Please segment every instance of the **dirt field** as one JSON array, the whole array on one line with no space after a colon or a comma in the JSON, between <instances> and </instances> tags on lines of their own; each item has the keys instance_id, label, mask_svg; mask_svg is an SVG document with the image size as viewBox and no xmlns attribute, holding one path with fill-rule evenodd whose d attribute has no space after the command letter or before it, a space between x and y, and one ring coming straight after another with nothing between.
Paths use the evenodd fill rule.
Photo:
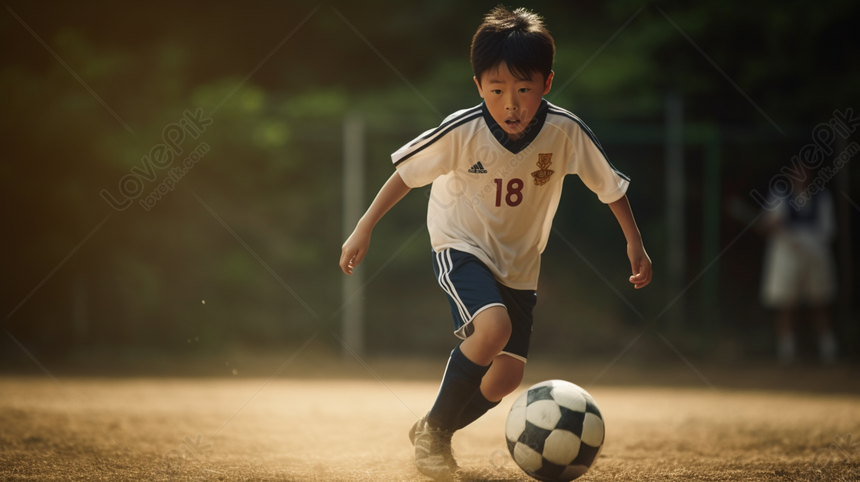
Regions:
<instances>
[{"instance_id":1,"label":"dirt field","mask_svg":"<svg viewBox=\"0 0 860 482\"><path fill-rule=\"evenodd\" d=\"M334 480L397 481L426 480L415 471L406 432L417 416L428 410L437 389L437 382L379 381L375 379L275 379L261 390L267 378L59 378L62 384L81 406L47 376L0 377L0 480L244 480L311 481ZM820 395L786 391L719 388L719 395L705 386L668 388L597 386L590 389L605 416L607 427L605 448L594 468L581 479L589 481L628 480L764 481L779 480L860 480L860 395ZM495 410L454 437L454 449L467 481L523 481L530 480L512 461L505 448L503 430L506 413L515 396L510 396Z\"/></svg>"}]
</instances>

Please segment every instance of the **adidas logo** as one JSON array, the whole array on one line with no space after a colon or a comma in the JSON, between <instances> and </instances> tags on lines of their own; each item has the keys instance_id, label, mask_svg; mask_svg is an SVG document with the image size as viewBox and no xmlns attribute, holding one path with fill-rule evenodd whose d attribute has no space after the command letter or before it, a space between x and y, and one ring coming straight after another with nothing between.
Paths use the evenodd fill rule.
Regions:
<instances>
[{"instance_id":1,"label":"adidas logo","mask_svg":"<svg viewBox=\"0 0 860 482\"><path fill-rule=\"evenodd\" d=\"M483 166L481 162L479 162L475 164L466 172L470 173L481 174L485 174L488 172L487 171Z\"/></svg>"}]
</instances>

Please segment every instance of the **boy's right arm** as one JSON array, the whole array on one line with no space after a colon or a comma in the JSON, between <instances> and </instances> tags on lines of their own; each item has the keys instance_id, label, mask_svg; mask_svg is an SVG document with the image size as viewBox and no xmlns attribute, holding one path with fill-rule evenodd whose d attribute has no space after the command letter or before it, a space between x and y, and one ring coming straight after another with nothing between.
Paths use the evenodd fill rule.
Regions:
<instances>
[{"instance_id":1,"label":"boy's right arm","mask_svg":"<svg viewBox=\"0 0 860 482\"><path fill-rule=\"evenodd\" d=\"M398 202L411 190L401 178L399 173L395 171L381 189L363 217L359 221L355 229L343 245L339 264L345 274L352 274L354 268L358 266L367 252L369 247L372 230L385 213Z\"/></svg>"}]
</instances>

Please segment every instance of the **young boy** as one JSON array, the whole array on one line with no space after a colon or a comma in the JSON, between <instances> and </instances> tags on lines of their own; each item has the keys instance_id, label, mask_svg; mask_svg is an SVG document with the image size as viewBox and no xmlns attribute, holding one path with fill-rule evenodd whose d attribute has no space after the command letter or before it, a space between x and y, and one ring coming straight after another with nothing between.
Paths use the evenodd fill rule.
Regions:
<instances>
[{"instance_id":1,"label":"young boy","mask_svg":"<svg viewBox=\"0 0 860 482\"><path fill-rule=\"evenodd\" d=\"M497 6L485 18L472 40L471 59L475 84L484 102L473 108L459 111L446 118L438 128L426 132L391 155L397 171L390 177L343 246L339 266L349 275L367 253L373 227L410 189L432 184L427 220L431 240L435 275L451 306L456 336L464 340L452 350L434 406L415 424L409 434L415 448L415 463L420 472L433 478L447 477L458 469L450 448L451 434L482 416L521 384L531 334L541 254L546 245L559 201L564 175L575 174L613 211L627 240L627 253L634 274L628 279L638 290L651 281L651 266L625 194L629 179L610 164L591 130L577 116L542 99L550 91L553 75L554 41L538 16L524 9L510 10Z\"/></svg>"}]
</instances>

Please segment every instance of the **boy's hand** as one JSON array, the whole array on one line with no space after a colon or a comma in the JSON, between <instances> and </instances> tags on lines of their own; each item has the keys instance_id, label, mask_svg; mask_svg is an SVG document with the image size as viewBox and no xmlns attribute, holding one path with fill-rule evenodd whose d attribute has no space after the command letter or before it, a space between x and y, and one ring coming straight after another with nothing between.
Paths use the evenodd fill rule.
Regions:
<instances>
[{"instance_id":1,"label":"boy's hand","mask_svg":"<svg viewBox=\"0 0 860 482\"><path fill-rule=\"evenodd\" d=\"M646 286L650 283L652 274L652 268L651 261L644 249L642 241L641 235L635 222L626 194L617 200L609 204L621 227L627 241L627 252L633 274L630 276L629 281L634 284L637 290Z\"/></svg>"},{"instance_id":2,"label":"boy's hand","mask_svg":"<svg viewBox=\"0 0 860 482\"><path fill-rule=\"evenodd\" d=\"M358 223L355 229L343 245L339 264L343 272L348 275L352 274L354 269L359 265L369 248L371 234L375 226L385 213L408 193L410 189L401 178L399 172L395 171L384 185L365 214Z\"/></svg>"},{"instance_id":3,"label":"boy's hand","mask_svg":"<svg viewBox=\"0 0 860 482\"><path fill-rule=\"evenodd\" d=\"M629 243L627 251L631 266L633 275L628 280L634 284L636 290L644 287L650 283L652 276L652 266L651 261L644 249L644 247L641 243Z\"/></svg>"},{"instance_id":4,"label":"boy's hand","mask_svg":"<svg viewBox=\"0 0 860 482\"><path fill-rule=\"evenodd\" d=\"M370 231L364 229L359 225L342 246L342 252L339 264L343 272L348 275L353 274L353 269L358 266L369 249L370 239Z\"/></svg>"}]
</instances>

